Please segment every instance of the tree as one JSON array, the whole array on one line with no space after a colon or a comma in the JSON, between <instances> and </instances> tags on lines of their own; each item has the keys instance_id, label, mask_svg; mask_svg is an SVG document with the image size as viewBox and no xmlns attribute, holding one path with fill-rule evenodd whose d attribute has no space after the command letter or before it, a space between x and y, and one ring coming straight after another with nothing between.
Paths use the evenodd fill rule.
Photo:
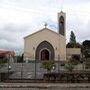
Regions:
<instances>
[{"instance_id":1,"label":"tree","mask_svg":"<svg viewBox=\"0 0 90 90\"><path fill-rule=\"evenodd\" d=\"M88 47L90 48L90 40L87 40L83 41L83 46Z\"/></svg>"},{"instance_id":2,"label":"tree","mask_svg":"<svg viewBox=\"0 0 90 90\"><path fill-rule=\"evenodd\" d=\"M74 65L72 63L68 62L65 64L65 68L69 71L72 72L74 68Z\"/></svg>"},{"instance_id":3,"label":"tree","mask_svg":"<svg viewBox=\"0 0 90 90\"><path fill-rule=\"evenodd\" d=\"M82 47L82 52L86 59L87 58L89 57L90 59L90 40L85 40L84 42L83 40Z\"/></svg>"},{"instance_id":4,"label":"tree","mask_svg":"<svg viewBox=\"0 0 90 90\"><path fill-rule=\"evenodd\" d=\"M0 68L4 67L5 65L6 67L5 63L7 63L7 58L6 57L2 57L4 58L0 59Z\"/></svg>"},{"instance_id":5,"label":"tree","mask_svg":"<svg viewBox=\"0 0 90 90\"><path fill-rule=\"evenodd\" d=\"M68 42L66 46L66 48L73 48L73 44L69 42Z\"/></svg>"},{"instance_id":6,"label":"tree","mask_svg":"<svg viewBox=\"0 0 90 90\"><path fill-rule=\"evenodd\" d=\"M66 46L68 48L81 48L81 44L77 42L76 41L76 37L73 31L71 31L70 38L70 39Z\"/></svg>"},{"instance_id":7,"label":"tree","mask_svg":"<svg viewBox=\"0 0 90 90\"><path fill-rule=\"evenodd\" d=\"M76 37L73 31L71 31L70 39L70 43L75 44L76 44Z\"/></svg>"},{"instance_id":8,"label":"tree","mask_svg":"<svg viewBox=\"0 0 90 90\"><path fill-rule=\"evenodd\" d=\"M72 58L68 60L68 61L65 65L65 67L68 71L72 72L75 66L81 63L80 62L79 60L74 58L73 56Z\"/></svg>"},{"instance_id":9,"label":"tree","mask_svg":"<svg viewBox=\"0 0 90 90\"><path fill-rule=\"evenodd\" d=\"M23 62L23 58L24 54L23 54L20 56L21 55L17 56L17 61L18 63L22 63Z\"/></svg>"},{"instance_id":10,"label":"tree","mask_svg":"<svg viewBox=\"0 0 90 90\"><path fill-rule=\"evenodd\" d=\"M88 59L84 61L85 67L88 69L90 69L90 59Z\"/></svg>"},{"instance_id":11,"label":"tree","mask_svg":"<svg viewBox=\"0 0 90 90\"><path fill-rule=\"evenodd\" d=\"M76 65L80 64L80 58L79 60L80 57L78 55L74 56L76 55L72 56L72 57L69 61L69 63L73 64L71 65Z\"/></svg>"},{"instance_id":12,"label":"tree","mask_svg":"<svg viewBox=\"0 0 90 90\"><path fill-rule=\"evenodd\" d=\"M49 70L49 73L54 65L54 62L51 60L47 61L44 61L42 62L43 68L47 69L48 72Z\"/></svg>"},{"instance_id":13,"label":"tree","mask_svg":"<svg viewBox=\"0 0 90 90\"><path fill-rule=\"evenodd\" d=\"M70 38L69 42L66 47L69 48L75 48L76 46L76 37L73 31L71 31Z\"/></svg>"}]
</instances>

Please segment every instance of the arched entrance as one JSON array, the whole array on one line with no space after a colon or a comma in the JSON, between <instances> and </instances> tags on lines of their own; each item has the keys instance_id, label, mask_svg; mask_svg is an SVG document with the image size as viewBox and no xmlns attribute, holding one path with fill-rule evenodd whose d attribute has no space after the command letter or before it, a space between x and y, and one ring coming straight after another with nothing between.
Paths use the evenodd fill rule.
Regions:
<instances>
[{"instance_id":1,"label":"arched entrance","mask_svg":"<svg viewBox=\"0 0 90 90\"><path fill-rule=\"evenodd\" d=\"M53 47L49 42L45 41L42 42L37 46L35 54L35 59L38 60L46 60L44 59L49 60L54 60L55 56L54 48Z\"/></svg>"},{"instance_id":2,"label":"arched entrance","mask_svg":"<svg viewBox=\"0 0 90 90\"><path fill-rule=\"evenodd\" d=\"M43 49L40 53L40 60L43 60L41 61L45 60L49 60L50 54L48 50L47 49Z\"/></svg>"}]
</instances>

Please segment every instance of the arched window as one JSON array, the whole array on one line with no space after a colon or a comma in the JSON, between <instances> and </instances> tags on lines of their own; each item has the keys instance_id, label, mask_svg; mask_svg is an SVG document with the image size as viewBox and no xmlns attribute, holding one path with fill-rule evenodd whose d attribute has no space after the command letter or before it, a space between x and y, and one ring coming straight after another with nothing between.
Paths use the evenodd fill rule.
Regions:
<instances>
[{"instance_id":1,"label":"arched window","mask_svg":"<svg viewBox=\"0 0 90 90\"><path fill-rule=\"evenodd\" d=\"M62 35L64 35L64 17L62 15L59 19L59 33Z\"/></svg>"}]
</instances>

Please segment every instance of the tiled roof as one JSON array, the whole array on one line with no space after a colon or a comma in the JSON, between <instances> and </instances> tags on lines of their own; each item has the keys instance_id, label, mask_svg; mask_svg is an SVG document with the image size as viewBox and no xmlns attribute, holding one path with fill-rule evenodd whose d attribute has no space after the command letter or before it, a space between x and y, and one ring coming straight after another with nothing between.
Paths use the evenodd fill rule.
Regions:
<instances>
[{"instance_id":1,"label":"tiled roof","mask_svg":"<svg viewBox=\"0 0 90 90\"><path fill-rule=\"evenodd\" d=\"M0 57L2 57L6 55L7 54L9 54L13 56L15 54L14 51L2 50L0 50Z\"/></svg>"}]
</instances>

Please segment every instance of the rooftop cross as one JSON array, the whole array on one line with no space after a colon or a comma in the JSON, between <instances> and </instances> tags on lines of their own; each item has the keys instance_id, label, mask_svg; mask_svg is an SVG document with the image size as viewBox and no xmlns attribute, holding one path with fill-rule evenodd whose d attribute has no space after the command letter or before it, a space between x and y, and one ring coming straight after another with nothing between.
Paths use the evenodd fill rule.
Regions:
<instances>
[{"instance_id":1,"label":"rooftop cross","mask_svg":"<svg viewBox=\"0 0 90 90\"><path fill-rule=\"evenodd\" d=\"M47 28L47 23L44 24L45 28Z\"/></svg>"}]
</instances>

